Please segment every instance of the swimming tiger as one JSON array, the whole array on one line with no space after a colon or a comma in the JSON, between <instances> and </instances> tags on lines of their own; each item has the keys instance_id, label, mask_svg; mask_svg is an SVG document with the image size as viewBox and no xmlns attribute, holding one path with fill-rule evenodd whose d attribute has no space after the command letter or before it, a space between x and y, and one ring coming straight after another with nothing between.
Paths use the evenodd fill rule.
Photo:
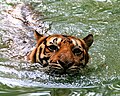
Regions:
<instances>
[{"instance_id":1,"label":"swimming tiger","mask_svg":"<svg viewBox=\"0 0 120 96\"><path fill-rule=\"evenodd\" d=\"M80 70L80 68L84 68L88 62L89 60L89 56L88 51L90 46L92 45L93 41L93 36L94 35L90 34L83 39L76 38L78 37L64 35L56 34L48 36L46 36L42 35L37 32L34 32L34 37L35 35L36 41L37 41L36 46L31 52L28 56L28 60L33 63L39 63L44 67L49 66L50 72L50 73L61 74L67 74L78 73Z\"/></svg>"}]
</instances>

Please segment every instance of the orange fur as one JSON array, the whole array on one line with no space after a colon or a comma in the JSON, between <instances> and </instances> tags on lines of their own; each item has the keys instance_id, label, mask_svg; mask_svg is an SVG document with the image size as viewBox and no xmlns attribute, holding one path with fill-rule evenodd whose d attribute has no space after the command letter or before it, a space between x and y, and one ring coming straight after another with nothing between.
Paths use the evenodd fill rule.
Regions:
<instances>
[{"instance_id":1,"label":"orange fur","mask_svg":"<svg viewBox=\"0 0 120 96\"><path fill-rule=\"evenodd\" d=\"M35 37L37 42L36 46L33 50L28 56L28 61L29 59L32 63L36 63L37 62L44 66L50 66L51 70L58 71L55 73L59 73L61 74L65 72L70 73L79 69L80 69L80 66L86 67L84 66L88 63L89 59L88 51L90 46L92 45L93 41L93 36L94 35L90 34L83 39L80 39L73 36L57 35L53 35L45 37L46 36L41 35L35 31L34 34Z\"/></svg>"}]
</instances>

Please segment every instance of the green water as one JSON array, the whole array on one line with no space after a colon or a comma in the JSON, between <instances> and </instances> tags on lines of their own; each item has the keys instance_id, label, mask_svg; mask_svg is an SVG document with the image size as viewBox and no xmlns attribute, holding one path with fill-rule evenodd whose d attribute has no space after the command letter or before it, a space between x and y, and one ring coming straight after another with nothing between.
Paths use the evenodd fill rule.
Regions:
<instances>
[{"instance_id":1,"label":"green water","mask_svg":"<svg viewBox=\"0 0 120 96\"><path fill-rule=\"evenodd\" d=\"M22 63L15 61L10 61L6 58L0 58L0 96L120 96L120 31L120 1L118 0L105 1L85 0L43 0L42 4L37 1L31 1L32 5L37 11L42 12L45 16L45 17L44 21L51 22L52 22L52 24L50 32L53 33L63 34L67 34L75 36L82 38L86 36L87 34L92 33L94 36L94 43L90 49L89 52L91 58L87 69L80 76L72 77L69 76L67 77L54 78L47 75L38 71L39 70L33 70L35 71L25 69L26 63ZM1 3L4 7L13 5L13 2L17 2L19 1L15 1L7 3L3 1ZM0 46L1 49L6 46L1 43ZM15 66L16 67L7 66L10 64ZM29 3L30 1L25 0L23 1ZM20 66L21 68L17 67Z\"/></svg>"}]
</instances>

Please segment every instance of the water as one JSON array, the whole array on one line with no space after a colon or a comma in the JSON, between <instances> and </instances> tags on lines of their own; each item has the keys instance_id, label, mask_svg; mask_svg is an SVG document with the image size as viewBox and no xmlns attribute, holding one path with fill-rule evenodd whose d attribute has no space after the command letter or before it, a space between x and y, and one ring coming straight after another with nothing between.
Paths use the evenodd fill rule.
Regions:
<instances>
[{"instance_id":1,"label":"water","mask_svg":"<svg viewBox=\"0 0 120 96\"><path fill-rule=\"evenodd\" d=\"M0 95L3 96L120 96L120 39L120 4L119 0L91 0L45 0L41 3L37 1L28 1L26 0L22 1L28 3L32 2L32 6L36 9L33 9L40 12L45 15L43 21L47 23L52 22L50 33L66 34L76 36L82 38L91 33L94 35L94 43L90 49L89 52L91 58L87 68L83 72L83 73L78 76L74 77L68 76L56 77L52 77L40 71L40 65L36 64L32 65L26 62L19 60L20 58L14 59L15 55L11 60L8 55L3 56L3 51L8 47L2 41L2 39L0 39L0 77ZM5 9L10 7L19 1L14 1L9 2L1 1L1 13ZM0 36L2 37L7 29L3 29L2 18L1 16L0 31L1 29ZM17 32L16 30L12 30L9 32ZM14 40L19 40L18 38Z\"/></svg>"}]
</instances>

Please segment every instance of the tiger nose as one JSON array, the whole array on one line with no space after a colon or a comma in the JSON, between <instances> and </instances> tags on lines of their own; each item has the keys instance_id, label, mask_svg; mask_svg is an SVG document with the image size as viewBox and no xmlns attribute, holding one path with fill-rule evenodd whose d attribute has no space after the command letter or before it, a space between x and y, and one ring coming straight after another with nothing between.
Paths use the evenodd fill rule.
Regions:
<instances>
[{"instance_id":1,"label":"tiger nose","mask_svg":"<svg viewBox=\"0 0 120 96\"><path fill-rule=\"evenodd\" d=\"M67 61L65 62L58 60L60 61L58 61L61 66L65 69L67 69L73 65L75 63L71 61Z\"/></svg>"}]
</instances>

